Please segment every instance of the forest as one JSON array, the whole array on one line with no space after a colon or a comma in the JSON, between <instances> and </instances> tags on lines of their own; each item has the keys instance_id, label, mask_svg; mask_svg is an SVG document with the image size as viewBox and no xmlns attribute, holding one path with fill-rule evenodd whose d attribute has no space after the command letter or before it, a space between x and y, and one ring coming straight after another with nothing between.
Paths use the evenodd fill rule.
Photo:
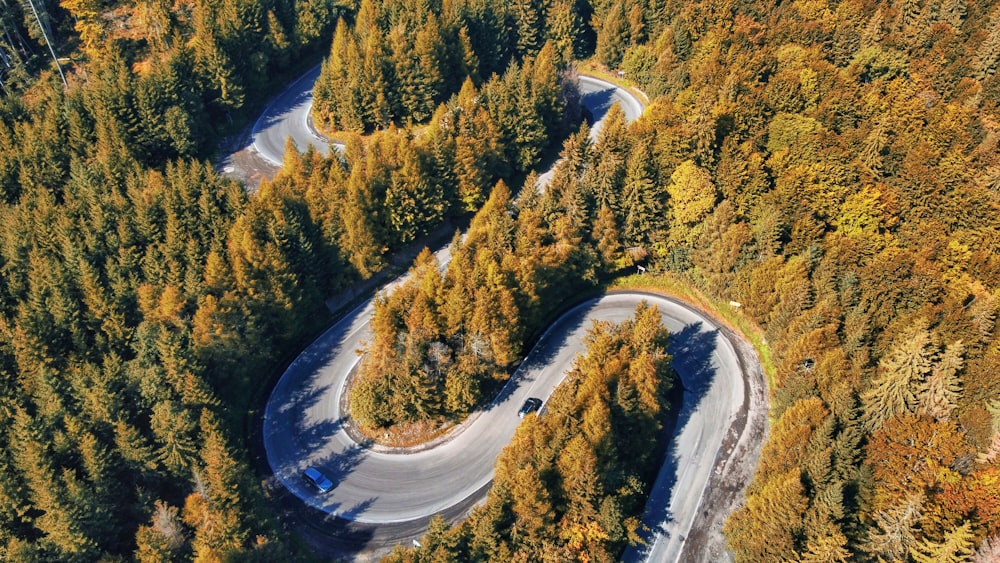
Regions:
<instances>
[{"instance_id":1,"label":"forest","mask_svg":"<svg viewBox=\"0 0 1000 563\"><path fill-rule=\"evenodd\" d=\"M247 415L274 372L325 323L324 298L385 268L388 256L448 219L475 213L466 239L453 241L455 267L439 274L429 254L417 259L417 281L380 301L370 362L393 366L384 380L361 373L355 399L359 416L376 426L432 417L462 417L502 381L533 335L555 315L559 295L600 289L640 256L651 280L670 277L722 302L734 300L763 332L776 367L770 390L772 428L745 502L724 528L737 561L992 561L1000 557L1000 338L996 323L1000 274L1000 5L962 0L797 0L790 2L655 0L445 0L419 3L315 0L0 0L0 558L17 561L298 559L310 556L282 525L250 465ZM620 390L587 385L588 354L545 417L530 418L498 463L496 484L486 505L464 524L433 523L422 550L395 553L392 560L532 559L540 551L613 559L628 541L643 501L645 470L623 471L603 437L568 424L573 411L604 419L607 432L645 439L662 404L630 403ZM349 142L342 158L290 152L281 171L252 194L208 165L221 138L243 126L282 83L323 59L314 119ZM595 146L581 127L571 78L577 60L619 71L652 98L644 117L630 126L614 109ZM561 146L565 161L543 193L530 172L548 148ZM600 327L591 337L609 355L636 346L620 328ZM406 52L426 53L433 66L415 65ZM408 390L385 401L386 386Z\"/></svg>"}]
</instances>

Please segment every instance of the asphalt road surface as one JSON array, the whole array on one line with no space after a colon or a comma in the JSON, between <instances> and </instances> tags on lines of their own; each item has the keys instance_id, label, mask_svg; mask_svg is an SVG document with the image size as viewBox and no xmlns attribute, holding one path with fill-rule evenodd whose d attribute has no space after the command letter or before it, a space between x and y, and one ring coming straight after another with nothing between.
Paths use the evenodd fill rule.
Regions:
<instances>
[{"instance_id":1,"label":"asphalt road surface","mask_svg":"<svg viewBox=\"0 0 1000 563\"><path fill-rule=\"evenodd\" d=\"M404 453L360 447L345 431L341 401L346 380L360 359L358 351L370 336L371 299L349 313L307 348L288 368L276 385L265 407L263 438L268 463L283 486L306 504L353 526L370 527L383 542L406 541L419 535L430 516L440 513L457 518L484 496L492 479L496 457L511 438L520 421L516 412L527 397L547 398L584 347L583 337L594 320L620 321L630 317L637 303L644 300L658 306L672 335L670 349L684 389L684 397L664 464L647 508L646 523L651 528L650 549L625 553L628 560L674 561L682 554L685 542L724 439L744 401L743 373L731 343L708 318L681 303L659 296L617 292L579 305L552 325L493 403L452 432L453 436L432 448ZM307 120L317 68L296 82L270 105L254 127L253 146L266 158L280 165L286 136L291 135L300 149L311 143L324 153L330 147L312 132ZM595 78L580 77L583 101L597 122L592 129L595 139L603 117L614 103L621 104L629 120L637 119L644 107L633 95ZM318 468L335 483L332 491L321 494L306 483L301 472L309 466Z\"/></svg>"},{"instance_id":2,"label":"asphalt road surface","mask_svg":"<svg viewBox=\"0 0 1000 563\"><path fill-rule=\"evenodd\" d=\"M619 104L624 111L627 121L635 121L643 112L645 108L643 103L636 97L627 91L612 84L591 76L581 75L578 79L583 104L590 112L594 118L595 123L591 130L591 137L595 142L603 124L603 119L607 112L615 103Z\"/></svg>"},{"instance_id":3,"label":"asphalt road surface","mask_svg":"<svg viewBox=\"0 0 1000 563\"><path fill-rule=\"evenodd\" d=\"M520 420L515 412L528 396L547 398L584 347L583 337L594 320L620 321L629 317L642 299L659 307L671 335L671 351L686 394L670 450L667 490L672 520L666 527L671 533L667 553L680 552L684 528L692 519L729 422L743 401L742 373L729 341L719 337L718 327L692 309L660 296L628 294L611 294L576 307L552 325L493 404L463 428L457 436L434 448L411 454L377 452L360 447L342 430L341 396L347 376L359 359L356 351L370 334L368 324L372 309L370 302L356 309L322 335L288 369L275 388L266 408L264 436L268 460L276 475L291 492L315 508L349 520L373 524L396 523L426 518L483 491L491 480L496 456L512 436ZM317 493L300 476L307 465L317 467L336 484L328 494Z\"/></svg>"},{"instance_id":4,"label":"asphalt road surface","mask_svg":"<svg viewBox=\"0 0 1000 563\"><path fill-rule=\"evenodd\" d=\"M276 166L281 166L286 140L290 136L300 151L305 151L308 145L312 145L322 154L328 154L330 143L315 132L311 125L310 116L313 86L320 73L320 66L316 66L298 79L268 105L255 123L252 130L252 145L261 156Z\"/></svg>"}]
</instances>

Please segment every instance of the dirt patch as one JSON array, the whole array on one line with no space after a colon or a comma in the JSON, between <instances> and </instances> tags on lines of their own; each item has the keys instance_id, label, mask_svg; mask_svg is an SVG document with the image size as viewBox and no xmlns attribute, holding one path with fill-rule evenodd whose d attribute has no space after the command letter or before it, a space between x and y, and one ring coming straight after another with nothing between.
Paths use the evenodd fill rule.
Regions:
<instances>
[{"instance_id":1,"label":"dirt patch","mask_svg":"<svg viewBox=\"0 0 1000 563\"><path fill-rule=\"evenodd\" d=\"M413 423L396 425L387 428L370 428L359 424L355 426L359 432L370 440L379 445L391 448L409 448L425 444L442 436L454 427L454 424L444 421L421 421Z\"/></svg>"},{"instance_id":2,"label":"dirt patch","mask_svg":"<svg viewBox=\"0 0 1000 563\"><path fill-rule=\"evenodd\" d=\"M251 193L255 191L265 179L269 181L273 179L279 169L279 167L260 156L253 147L247 132L237 137L225 140L228 146L237 145L234 150L220 149L229 155L217 162L216 169L219 173L243 183Z\"/></svg>"}]
</instances>

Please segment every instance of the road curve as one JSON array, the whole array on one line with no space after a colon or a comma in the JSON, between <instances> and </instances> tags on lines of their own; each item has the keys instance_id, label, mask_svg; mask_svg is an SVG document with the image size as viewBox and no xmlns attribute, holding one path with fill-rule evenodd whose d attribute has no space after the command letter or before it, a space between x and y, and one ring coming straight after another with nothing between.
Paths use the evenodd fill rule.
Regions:
<instances>
[{"instance_id":1,"label":"road curve","mask_svg":"<svg viewBox=\"0 0 1000 563\"><path fill-rule=\"evenodd\" d=\"M283 158L286 139L290 136L298 148L303 151L311 144L322 154L328 154L331 142L318 134L311 124L310 118L313 86L320 73L320 67L316 66L292 83L267 106L254 124L251 132L252 146L263 158L276 166L281 166ZM582 74L578 79L583 103L593 116L594 124L591 130L591 139L596 142L598 134L603 124L603 119L610 108L616 103L622 107L628 121L637 120L644 110L644 105L638 98L608 82ZM336 147L342 143L332 142Z\"/></svg>"},{"instance_id":2,"label":"road curve","mask_svg":"<svg viewBox=\"0 0 1000 563\"><path fill-rule=\"evenodd\" d=\"M611 294L575 307L552 325L493 404L474 416L455 437L431 449L405 454L377 451L359 446L345 433L340 408L345 381L359 360L357 351L370 336L371 299L349 313L307 348L284 372L266 403L262 436L268 462L281 485L311 507L357 525L400 530L397 538L382 536L383 540L408 540L432 514L457 515L484 495L492 478L495 459L518 425L517 409L527 396L548 397L583 346L583 337L593 320L620 321L630 316L637 302L645 300L658 306L672 335L671 353L686 392L657 488L659 507L652 511L651 527L661 533L650 538L658 547L656 560L674 560L679 556L724 439L744 401L743 374L731 343L709 319L681 303L658 296L634 294ZM266 158L280 165L286 136L291 135L300 149L311 143L325 153L330 147L312 132L307 122L316 68L295 83L269 106L253 128L254 147ZM642 114L643 103L626 92L596 78L579 77L583 101L596 120L592 134L595 140L603 117L614 103L620 103L630 121ZM328 494L318 494L301 479L301 472L307 466L319 467L336 485Z\"/></svg>"},{"instance_id":3,"label":"road curve","mask_svg":"<svg viewBox=\"0 0 1000 563\"><path fill-rule=\"evenodd\" d=\"M300 151L304 151L309 145L313 145L321 154L328 154L331 142L316 133L311 125L310 114L313 86L322 68L318 65L308 71L289 86L267 106L254 124L251 133L252 145L255 151L272 164L280 167L283 159L286 139L290 136Z\"/></svg>"},{"instance_id":4,"label":"road curve","mask_svg":"<svg viewBox=\"0 0 1000 563\"><path fill-rule=\"evenodd\" d=\"M481 492L492 479L495 458L511 438L519 422L515 412L528 396L548 397L584 346L583 337L594 320L621 321L631 316L636 305L644 300L659 307L671 335L671 349L686 394L670 449L677 480L672 484L671 509L677 528L684 529L681 513L692 518L725 433L743 401L742 371L731 345L713 322L683 304L655 295L616 293L582 303L558 319L543 336L498 399L453 439L434 448L411 454L382 453L358 447L343 430L340 400L346 379L358 359L356 351L370 335L368 320L373 310L370 302L356 309L322 335L288 369L275 388L266 407L264 437L268 460L276 475L291 492L315 508L346 519L373 524L396 523L428 517ZM333 492L317 494L300 478L301 471L309 465L320 468L336 483Z\"/></svg>"},{"instance_id":5,"label":"road curve","mask_svg":"<svg viewBox=\"0 0 1000 563\"><path fill-rule=\"evenodd\" d=\"M580 91L583 96L582 102L594 118L594 125L591 129L591 139L596 142L599 133L603 125L603 119L610 108L617 103L622 109L628 122L637 120L644 111L645 105L635 96L626 90L606 81L587 75L579 75L578 80Z\"/></svg>"},{"instance_id":6,"label":"road curve","mask_svg":"<svg viewBox=\"0 0 1000 563\"><path fill-rule=\"evenodd\" d=\"M370 336L369 321L374 311L370 299L328 330L290 365L275 387L265 409L263 438L266 455L276 476L288 490L313 507L342 518L358 522L385 524L426 518L481 492L492 479L494 460L515 430L518 418L502 414L512 408L504 402L477 417L486 423L472 426L442 447L406 455L381 454L358 446L342 428L341 400L345 379L359 361L356 352ZM254 145L266 158L280 161L285 137L291 135L300 148L316 140L306 120L312 103L311 87L319 73L317 66L294 83L270 104L253 128ZM614 103L621 103L628 119L637 119L644 109L640 101L612 84L592 77L580 77L581 100L595 119L594 131L600 130L603 119ZM319 467L338 485L330 494L316 497L300 478L301 471L309 465ZM538 389L511 385L515 398ZM447 249L442 249L441 262L447 262Z\"/></svg>"}]
</instances>

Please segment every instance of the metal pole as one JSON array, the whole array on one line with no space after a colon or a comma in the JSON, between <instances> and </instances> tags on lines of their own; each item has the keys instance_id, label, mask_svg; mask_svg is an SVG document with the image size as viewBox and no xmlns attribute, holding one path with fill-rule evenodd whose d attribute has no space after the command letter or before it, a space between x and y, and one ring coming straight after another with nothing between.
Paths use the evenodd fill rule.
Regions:
<instances>
[{"instance_id":1,"label":"metal pole","mask_svg":"<svg viewBox=\"0 0 1000 563\"><path fill-rule=\"evenodd\" d=\"M68 84L51 42L49 39L44 26L32 0L27 0L38 23L41 32L46 42L61 78L64 84L64 88L68 90Z\"/></svg>"}]
</instances>

